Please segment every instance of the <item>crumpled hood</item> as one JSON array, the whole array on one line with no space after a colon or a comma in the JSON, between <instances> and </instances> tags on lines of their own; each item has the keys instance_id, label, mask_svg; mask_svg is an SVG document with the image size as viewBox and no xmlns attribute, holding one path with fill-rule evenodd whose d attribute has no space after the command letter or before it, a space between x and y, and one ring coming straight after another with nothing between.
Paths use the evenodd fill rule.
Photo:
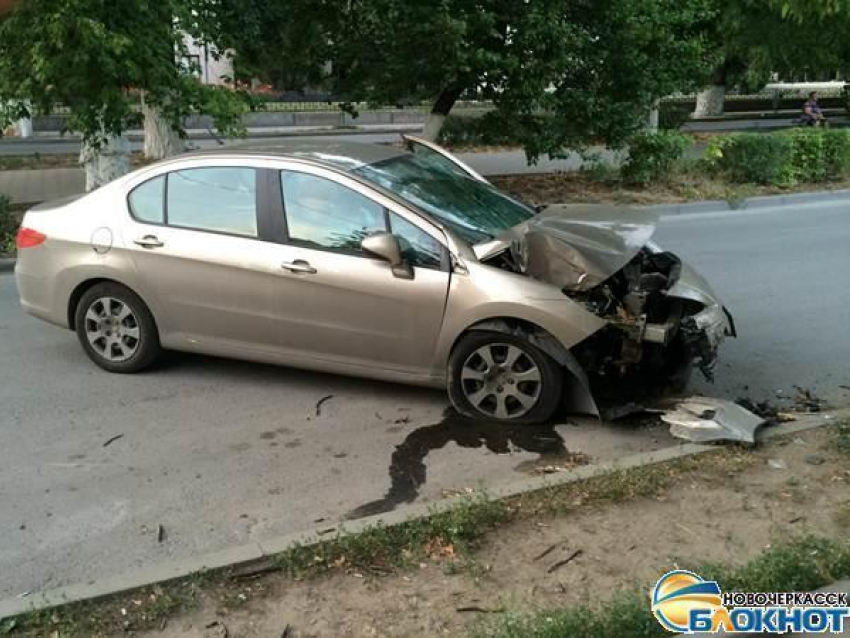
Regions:
<instances>
[{"instance_id":1,"label":"crumpled hood","mask_svg":"<svg viewBox=\"0 0 850 638\"><path fill-rule=\"evenodd\" d=\"M550 206L533 218L511 229L490 242L476 246L475 250L479 259L486 259L510 246L515 261L524 273L536 279L576 291L590 290L600 284L625 266L649 241L654 233L658 216L650 211L623 206L583 204Z\"/></svg>"}]
</instances>

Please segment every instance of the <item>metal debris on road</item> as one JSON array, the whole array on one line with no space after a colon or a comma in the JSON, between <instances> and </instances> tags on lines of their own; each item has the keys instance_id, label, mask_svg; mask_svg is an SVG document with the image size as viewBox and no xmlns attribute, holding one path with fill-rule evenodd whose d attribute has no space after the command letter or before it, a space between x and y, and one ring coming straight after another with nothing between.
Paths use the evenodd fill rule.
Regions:
<instances>
[{"instance_id":1,"label":"metal debris on road","mask_svg":"<svg viewBox=\"0 0 850 638\"><path fill-rule=\"evenodd\" d=\"M165 537L165 529L163 525L158 523L157 528L157 540L160 544L164 541Z\"/></svg>"},{"instance_id":2,"label":"metal debris on road","mask_svg":"<svg viewBox=\"0 0 850 638\"><path fill-rule=\"evenodd\" d=\"M787 422L796 421L796 416L788 412L783 412L774 406L767 400L759 402L755 402L746 397L739 397L735 402L745 409L763 418L771 425Z\"/></svg>"},{"instance_id":3,"label":"metal debris on road","mask_svg":"<svg viewBox=\"0 0 850 638\"><path fill-rule=\"evenodd\" d=\"M787 469L787 464L784 460L780 459L768 459L768 466L772 469L779 470L783 470Z\"/></svg>"},{"instance_id":4,"label":"metal debris on road","mask_svg":"<svg viewBox=\"0 0 850 638\"><path fill-rule=\"evenodd\" d=\"M659 417L670 426L670 435L693 442L702 443L717 441L738 441L755 444L755 431L766 422L765 418L751 412L740 405L727 400L705 397L691 397L678 403L675 409L666 412Z\"/></svg>"},{"instance_id":5,"label":"metal debris on road","mask_svg":"<svg viewBox=\"0 0 850 638\"><path fill-rule=\"evenodd\" d=\"M800 411L812 413L815 412L819 412L824 408L824 403L820 398L813 394L811 390L803 388L799 386L794 386L797 392L794 398L794 402L796 406Z\"/></svg>"},{"instance_id":6,"label":"metal debris on road","mask_svg":"<svg viewBox=\"0 0 850 638\"><path fill-rule=\"evenodd\" d=\"M103 443L102 447L106 448L107 447L114 442L124 437L126 435L122 434L118 434L110 438Z\"/></svg>"},{"instance_id":7,"label":"metal debris on road","mask_svg":"<svg viewBox=\"0 0 850 638\"><path fill-rule=\"evenodd\" d=\"M574 551L571 555L564 559L555 563L547 569L547 574L551 574L558 569L568 564L583 553L583 550L579 549Z\"/></svg>"},{"instance_id":8,"label":"metal debris on road","mask_svg":"<svg viewBox=\"0 0 850 638\"><path fill-rule=\"evenodd\" d=\"M315 407L315 412L316 416L321 416L321 409L324 403L334 398L334 395L326 395L318 400Z\"/></svg>"}]
</instances>

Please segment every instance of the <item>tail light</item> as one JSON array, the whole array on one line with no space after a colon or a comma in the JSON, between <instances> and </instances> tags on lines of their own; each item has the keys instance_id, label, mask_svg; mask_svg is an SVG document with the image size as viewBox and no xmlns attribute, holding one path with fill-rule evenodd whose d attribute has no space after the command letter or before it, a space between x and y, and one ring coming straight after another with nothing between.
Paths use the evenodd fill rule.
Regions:
<instances>
[{"instance_id":1,"label":"tail light","mask_svg":"<svg viewBox=\"0 0 850 638\"><path fill-rule=\"evenodd\" d=\"M16 245L18 249L28 248L37 246L43 243L47 238L45 234L29 228L21 227L18 231L16 238Z\"/></svg>"}]
</instances>

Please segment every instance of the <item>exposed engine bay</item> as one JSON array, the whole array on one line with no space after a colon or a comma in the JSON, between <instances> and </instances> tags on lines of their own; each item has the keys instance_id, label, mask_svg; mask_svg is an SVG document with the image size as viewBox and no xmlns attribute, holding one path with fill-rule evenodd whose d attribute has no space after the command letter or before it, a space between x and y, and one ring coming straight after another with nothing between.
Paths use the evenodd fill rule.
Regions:
<instances>
[{"instance_id":1,"label":"exposed engine bay","mask_svg":"<svg viewBox=\"0 0 850 638\"><path fill-rule=\"evenodd\" d=\"M680 391L686 386L695 364L708 380L713 380L718 346L723 337L734 332L731 316L718 304L709 305L689 293L686 286L676 287L683 273L683 264L676 255L648 244L641 248L615 273L597 282L593 280L591 263L577 266L573 247L566 250L559 238L547 237L541 243L532 232L521 241L514 241L510 248L490 257L483 263L554 283L568 282L562 288L563 293L608 324L570 351L585 373L593 395L599 405L637 400L669 390ZM549 256L557 246L557 258L541 258L543 243Z\"/></svg>"}]
</instances>

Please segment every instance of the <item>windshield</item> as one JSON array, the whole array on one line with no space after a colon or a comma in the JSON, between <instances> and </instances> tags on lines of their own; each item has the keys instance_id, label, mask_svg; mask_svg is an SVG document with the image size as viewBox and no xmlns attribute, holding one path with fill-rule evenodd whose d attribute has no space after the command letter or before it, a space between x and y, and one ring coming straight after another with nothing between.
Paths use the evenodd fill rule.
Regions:
<instances>
[{"instance_id":1,"label":"windshield","mask_svg":"<svg viewBox=\"0 0 850 638\"><path fill-rule=\"evenodd\" d=\"M534 211L498 191L492 186L457 173L437 169L415 155L404 155L358 168L354 172L392 192L425 211L450 228L471 244L487 241L534 216Z\"/></svg>"}]
</instances>

